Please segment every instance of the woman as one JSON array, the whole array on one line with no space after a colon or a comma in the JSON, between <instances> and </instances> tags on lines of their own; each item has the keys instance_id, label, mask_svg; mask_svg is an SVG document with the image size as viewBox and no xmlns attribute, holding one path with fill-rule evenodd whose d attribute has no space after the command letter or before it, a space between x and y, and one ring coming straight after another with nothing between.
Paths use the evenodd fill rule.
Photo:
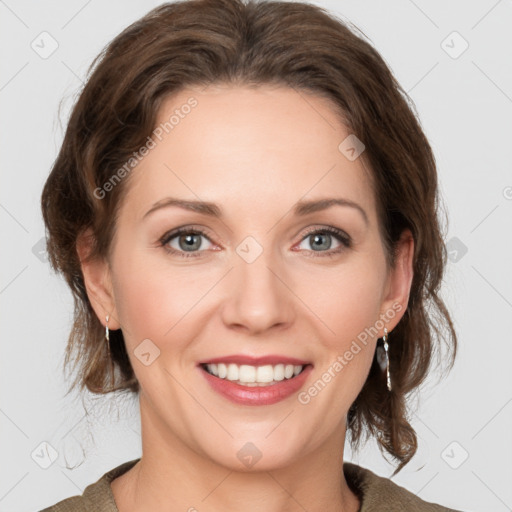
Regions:
<instances>
[{"instance_id":1,"label":"woman","mask_svg":"<svg viewBox=\"0 0 512 512\"><path fill-rule=\"evenodd\" d=\"M398 462L395 474L413 457L417 447L416 434L407 420L407 397L428 375L432 354L444 338L456 353L456 336L448 312L438 294L445 263L444 247L437 216L437 179L433 153L404 94L380 56L369 44L320 8L302 3L191 0L160 6L118 35L99 58L74 108L60 152L43 191L42 204L51 262L65 277L75 296L75 320L66 353L68 362L77 361L74 386L100 394L121 390L139 394L143 456L113 469L79 495L46 509L52 511L286 510L368 512L386 510L451 510L425 501L363 467L342 461L346 435L355 449L366 434L375 436L381 449Z\"/></svg>"}]
</instances>

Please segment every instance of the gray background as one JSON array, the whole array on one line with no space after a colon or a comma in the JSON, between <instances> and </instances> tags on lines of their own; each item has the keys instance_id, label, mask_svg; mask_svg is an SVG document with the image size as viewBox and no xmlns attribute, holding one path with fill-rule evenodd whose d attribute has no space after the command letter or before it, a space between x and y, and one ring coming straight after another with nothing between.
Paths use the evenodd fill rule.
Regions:
<instances>
[{"instance_id":1,"label":"gray background","mask_svg":"<svg viewBox=\"0 0 512 512\"><path fill-rule=\"evenodd\" d=\"M414 101L438 161L442 193L449 217L447 240L450 256L443 293L452 312L460 339L460 353L452 373L438 385L434 375L422 392L411 420L421 443L416 457L393 480L426 500L463 510L500 512L512 509L512 347L510 334L512 326L512 123L512 1L454 1L398 0L388 1L316 1L354 23L368 36ZM64 349L72 317L72 300L64 282L50 271L44 252L44 230L39 207L41 189L60 145L69 110L90 61L117 33L159 3L148 1L70 1L36 2L0 0L0 40L1 164L0 217L3 261L0 277L1 330L0 479L0 511L33 511L83 491L84 487L118 464L140 456L140 430L137 402L108 398L65 396L66 380L61 370ZM356 457L347 445L345 457L388 477L393 469L382 457L372 442ZM55 461L45 470L34 454L51 451L46 442L56 450ZM59 46L50 56L40 54L51 49L52 38Z\"/></svg>"}]
</instances>

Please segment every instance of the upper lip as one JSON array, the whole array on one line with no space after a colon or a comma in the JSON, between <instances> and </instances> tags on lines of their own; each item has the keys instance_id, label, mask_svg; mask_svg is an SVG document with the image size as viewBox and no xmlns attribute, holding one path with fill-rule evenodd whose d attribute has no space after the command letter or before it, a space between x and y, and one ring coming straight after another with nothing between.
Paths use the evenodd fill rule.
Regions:
<instances>
[{"instance_id":1,"label":"upper lip","mask_svg":"<svg viewBox=\"0 0 512 512\"><path fill-rule=\"evenodd\" d=\"M281 364L300 365L304 366L312 363L307 361L282 355L269 355L256 357L244 355L228 355L201 361L198 365L225 363L231 363L239 365L261 366L264 365L274 365Z\"/></svg>"}]
</instances>

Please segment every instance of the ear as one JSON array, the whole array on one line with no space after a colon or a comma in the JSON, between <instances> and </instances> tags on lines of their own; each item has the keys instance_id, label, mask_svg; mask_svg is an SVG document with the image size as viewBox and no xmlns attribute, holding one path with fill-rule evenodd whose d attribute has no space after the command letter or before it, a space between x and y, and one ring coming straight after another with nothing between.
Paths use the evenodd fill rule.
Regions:
<instances>
[{"instance_id":1,"label":"ear","mask_svg":"<svg viewBox=\"0 0 512 512\"><path fill-rule=\"evenodd\" d=\"M110 329L115 330L120 328L115 303L112 284L111 272L109 264L105 259L93 259L89 258L93 246L94 236L90 228L79 235L76 246L77 253L79 258L87 294L92 306L102 325L106 326L106 316L109 315L108 325Z\"/></svg>"},{"instance_id":2,"label":"ear","mask_svg":"<svg viewBox=\"0 0 512 512\"><path fill-rule=\"evenodd\" d=\"M381 318L386 317L388 320L386 327L389 333L396 327L405 312L407 308L413 277L414 240L411 231L407 229L402 232L400 239L396 244L395 263L394 267L389 269L389 273L384 291L381 307Z\"/></svg>"}]
</instances>

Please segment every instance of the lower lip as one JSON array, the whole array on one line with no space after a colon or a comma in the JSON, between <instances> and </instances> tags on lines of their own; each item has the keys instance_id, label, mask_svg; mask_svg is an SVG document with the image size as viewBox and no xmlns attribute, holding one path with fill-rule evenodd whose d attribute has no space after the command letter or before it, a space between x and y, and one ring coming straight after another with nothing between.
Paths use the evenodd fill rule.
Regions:
<instances>
[{"instance_id":1,"label":"lower lip","mask_svg":"<svg viewBox=\"0 0 512 512\"><path fill-rule=\"evenodd\" d=\"M251 387L238 384L228 380L219 378L209 373L201 366L198 367L214 391L220 394L234 403L246 405L271 405L287 398L291 395L299 391L312 370L312 365L307 365L305 369L297 376L290 379L286 379L277 383L266 386L257 386Z\"/></svg>"}]
</instances>

